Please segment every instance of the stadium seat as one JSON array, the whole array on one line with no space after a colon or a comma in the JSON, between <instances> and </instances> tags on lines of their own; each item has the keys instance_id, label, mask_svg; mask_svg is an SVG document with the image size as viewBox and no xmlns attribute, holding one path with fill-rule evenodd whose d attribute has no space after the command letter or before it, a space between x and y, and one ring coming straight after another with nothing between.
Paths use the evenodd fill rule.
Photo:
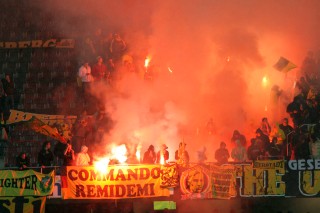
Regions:
<instances>
[{"instance_id":1,"label":"stadium seat","mask_svg":"<svg viewBox=\"0 0 320 213\"><path fill-rule=\"evenodd\" d=\"M10 62L19 62L19 51L17 50L10 50L8 53L7 61L8 60Z\"/></svg>"}]
</instances>

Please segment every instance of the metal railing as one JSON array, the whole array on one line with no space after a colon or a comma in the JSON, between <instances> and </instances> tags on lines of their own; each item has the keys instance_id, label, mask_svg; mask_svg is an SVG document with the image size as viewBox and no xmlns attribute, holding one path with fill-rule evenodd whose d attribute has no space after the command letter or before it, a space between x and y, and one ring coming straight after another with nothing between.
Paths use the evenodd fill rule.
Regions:
<instances>
[{"instance_id":1,"label":"metal railing","mask_svg":"<svg viewBox=\"0 0 320 213\"><path fill-rule=\"evenodd\" d=\"M54 169L56 175L58 170L60 173L60 168L63 166L53 166L39 167L29 166L31 167L27 167L23 169L21 169L18 167L6 167L0 168L0 170L12 170L19 171L31 169L38 172L42 173L47 170L47 171L51 170L52 172Z\"/></svg>"}]
</instances>

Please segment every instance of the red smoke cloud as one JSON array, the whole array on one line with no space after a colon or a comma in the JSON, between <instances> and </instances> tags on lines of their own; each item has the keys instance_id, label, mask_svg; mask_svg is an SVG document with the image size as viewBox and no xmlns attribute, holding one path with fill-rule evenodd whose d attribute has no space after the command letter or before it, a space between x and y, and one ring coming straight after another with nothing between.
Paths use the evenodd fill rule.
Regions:
<instances>
[{"instance_id":1,"label":"red smoke cloud","mask_svg":"<svg viewBox=\"0 0 320 213\"><path fill-rule=\"evenodd\" d=\"M52 10L63 10L65 19L70 21L61 22L60 29L68 29L77 18L84 20L80 26L86 35L99 26L107 31L119 31L128 43L136 64L143 67L144 63L143 59L148 55L152 56L152 63L160 72L153 84L147 83L137 76L127 75L117 85L117 96L110 92L105 95L105 104L115 123L115 127L106 138L106 143L128 141L142 143L144 152L150 144L155 144L157 151L161 143L166 143L169 147L171 161L180 141L184 138L191 156L191 161L197 161L197 151L207 146L209 160L214 160L212 153L218 146L221 140L229 143L233 130L237 129L246 134L248 141L259 124L262 117L266 116L275 122L286 116L285 107L293 97L293 86L296 76L296 71L292 71L286 75L277 71L272 67L281 55L300 65L307 51L319 49L319 29L316 24L319 19L320 1L256 1L252 0L240 1L233 0L219 1L206 0L202 1L129 1L101 1L76 0L70 1L40 3ZM281 111L276 113L270 110L270 91L275 84L284 91L279 104ZM214 135L204 137L206 122L213 117L215 128ZM104 87L96 88L96 92L110 91ZM261 83L264 76L268 80L265 86ZM173 73L167 72L169 66Z\"/></svg>"}]
</instances>

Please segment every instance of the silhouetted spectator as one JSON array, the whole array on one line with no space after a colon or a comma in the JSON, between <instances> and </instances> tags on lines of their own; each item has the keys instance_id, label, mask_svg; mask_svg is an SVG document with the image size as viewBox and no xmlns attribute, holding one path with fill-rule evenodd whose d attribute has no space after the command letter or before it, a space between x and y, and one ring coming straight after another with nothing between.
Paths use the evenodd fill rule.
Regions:
<instances>
[{"instance_id":1,"label":"silhouetted spectator","mask_svg":"<svg viewBox=\"0 0 320 213\"><path fill-rule=\"evenodd\" d=\"M233 135L231 139L231 142L234 144L236 144L236 140L239 140L243 147L244 146L245 148L246 144L246 137L237 130L234 130Z\"/></svg>"},{"instance_id":2,"label":"silhouetted spectator","mask_svg":"<svg viewBox=\"0 0 320 213\"><path fill-rule=\"evenodd\" d=\"M5 92L6 100L6 105L7 109L14 109L14 93L15 89L14 87L14 83L11 79L9 74L6 74L4 79L2 79L3 88Z\"/></svg>"},{"instance_id":3,"label":"silhouetted spectator","mask_svg":"<svg viewBox=\"0 0 320 213\"><path fill-rule=\"evenodd\" d=\"M288 118L283 118L282 122L283 123L279 124L279 128L282 129L286 137L287 140L287 138L289 133L293 131L293 127L288 124Z\"/></svg>"},{"instance_id":4,"label":"silhouetted spectator","mask_svg":"<svg viewBox=\"0 0 320 213\"><path fill-rule=\"evenodd\" d=\"M54 156L51 150L50 151L51 145L52 144L48 141L45 141L42 146L42 148L38 154L38 163L40 167L45 168L47 166L52 166L53 164Z\"/></svg>"},{"instance_id":5,"label":"silhouetted spectator","mask_svg":"<svg viewBox=\"0 0 320 213\"><path fill-rule=\"evenodd\" d=\"M126 49L126 45L125 41L121 38L119 34L115 33L114 35L113 33L113 37L112 39L109 48L110 54L111 60L112 58L113 63L115 63L120 60L123 54Z\"/></svg>"},{"instance_id":6,"label":"silhouetted spectator","mask_svg":"<svg viewBox=\"0 0 320 213\"><path fill-rule=\"evenodd\" d=\"M270 134L270 137L273 138L277 138L276 143L278 144L276 144L280 149L282 153L284 142L286 137L284 131L280 128L278 123L275 123L272 128L272 130Z\"/></svg>"},{"instance_id":7,"label":"silhouetted spectator","mask_svg":"<svg viewBox=\"0 0 320 213\"><path fill-rule=\"evenodd\" d=\"M240 140L236 140L236 146L232 149L231 154L231 156L235 163L236 162L245 162L247 159L247 155L245 147L241 144Z\"/></svg>"},{"instance_id":8,"label":"silhouetted spectator","mask_svg":"<svg viewBox=\"0 0 320 213\"><path fill-rule=\"evenodd\" d=\"M65 148L66 150L67 144L59 142L55 144L54 150L53 152L55 156L61 159L63 159Z\"/></svg>"},{"instance_id":9,"label":"silhouetted spectator","mask_svg":"<svg viewBox=\"0 0 320 213\"><path fill-rule=\"evenodd\" d=\"M156 154L154 148L153 144L152 146L151 144L148 149L144 154L143 159L143 163L146 164L154 164L156 161Z\"/></svg>"},{"instance_id":10,"label":"silhouetted spectator","mask_svg":"<svg viewBox=\"0 0 320 213\"><path fill-rule=\"evenodd\" d=\"M91 72L91 67L90 67L88 62L84 62L82 66L79 69L78 76L81 80L82 91L82 95L84 99L85 102L87 102L89 97L91 85L94 80L94 79Z\"/></svg>"},{"instance_id":11,"label":"silhouetted spectator","mask_svg":"<svg viewBox=\"0 0 320 213\"><path fill-rule=\"evenodd\" d=\"M72 149L72 145L68 143L66 148L64 152L63 161L63 166L70 166L74 165L75 157L74 150Z\"/></svg>"},{"instance_id":12,"label":"silhouetted spectator","mask_svg":"<svg viewBox=\"0 0 320 213\"><path fill-rule=\"evenodd\" d=\"M252 138L251 141L251 145L248 147L247 152L248 159L254 161L254 160L258 160L261 155L262 155L259 145L258 146L257 142L255 138Z\"/></svg>"},{"instance_id":13,"label":"silhouetted spectator","mask_svg":"<svg viewBox=\"0 0 320 213\"><path fill-rule=\"evenodd\" d=\"M307 97L307 95L309 91L310 87L308 83L306 81L304 77L300 77L300 79L301 80L297 81L296 86L301 92L303 96L303 97Z\"/></svg>"},{"instance_id":14,"label":"silhouetted spectator","mask_svg":"<svg viewBox=\"0 0 320 213\"><path fill-rule=\"evenodd\" d=\"M282 155L286 157L289 150L287 150L289 142L290 143L291 143L294 129L293 128L293 127L288 124L288 119L286 118L285 117L282 121L282 122L279 126L280 129L282 129L285 135L285 139L283 145L283 151Z\"/></svg>"},{"instance_id":15,"label":"silhouetted spectator","mask_svg":"<svg viewBox=\"0 0 320 213\"><path fill-rule=\"evenodd\" d=\"M226 145L225 142L222 141L220 144L219 150L218 148L215 152L215 158L217 161L218 165L220 165L228 163L228 160L230 156L228 149L226 149Z\"/></svg>"},{"instance_id":16,"label":"silhouetted spectator","mask_svg":"<svg viewBox=\"0 0 320 213\"><path fill-rule=\"evenodd\" d=\"M107 68L105 64L103 62L103 58L100 56L97 57L97 62L93 65L92 70L92 74L94 78L94 81L97 82L104 80L105 80L105 79L107 72Z\"/></svg>"},{"instance_id":17,"label":"silhouetted spectator","mask_svg":"<svg viewBox=\"0 0 320 213\"><path fill-rule=\"evenodd\" d=\"M320 124L318 123L313 127L313 131L310 136L311 141L310 142L310 153L312 157L312 158L319 159L320 157Z\"/></svg>"},{"instance_id":18,"label":"silhouetted spectator","mask_svg":"<svg viewBox=\"0 0 320 213\"><path fill-rule=\"evenodd\" d=\"M169 158L169 152L167 151L168 147L164 144L163 145L162 143L161 148L157 153L157 159L156 161L157 163L166 164L166 163Z\"/></svg>"},{"instance_id":19,"label":"silhouetted spectator","mask_svg":"<svg viewBox=\"0 0 320 213\"><path fill-rule=\"evenodd\" d=\"M30 165L30 160L26 153L27 152L21 152L17 158L16 159L16 165L20 170L24 170L28 168Z\"/></svg>"},{"instance_id":20,"label":"silhouetted spectator","mask_svg":"<svg viewBox=\"0 0 320 213\"><path fill-rule=\"evenodd\" d=\"M269 123L267 118L265 117L263 117L261 123L260 128L263 133L264 134L268 136L270 135L271 131L271 127Z\"/></svg>"},{"instance_id":21,"label":"silhouetted spectator","mask_svg":"<svg viewBox=\"0 0 320 213\"><path fill-rule=\"evenodd\" d=\"M288 112L293 122L294 126L294 128L298 128L299 126L303 124L303 118L301 108L301 104L305 104L305 97L304 97L300 94L296 96L295 95L293 102L290 103L287 107L287 114Z\"/></svg>"},{"instance_id":22,"label":"silhouetted spectator","mask_svg":"<svg viewBox=\"0 0 320 213\"><path fill-rule=\"evenodd\" d=\"M278 159L282 159L283 157L282 146L279 146L278 143L278 139L277 137L273 137L268 150L267 153L268 158L272 160Z\"/></svg>"},{"instance_id":23,"label":"silhouetted spectator","mask_svg":"<svg viewBox=\"0 0 320 213\"><path fill-rule=\"evenodd\" d=\"M309 136L306 131L306 130L301 129L297 131L296 130L294 137L293 135L291 159L308 159L310 158L309 141Z\"/></svg>"},{"instance_id":24,"label":"silhouetted spectator","mask_svg":"<svg viewBox=\"0 0 320 213\"><path fill-rule=\"evenodd\" d=\"M189 164L189 155L185 148L186 146L186 145L183 141L179 143L179 149L175 151L175 160L177 160L177 164L182 165L180 166L187 167Z\"/></svg>"},{"instance_id":25,"label":"silhouetted spectator","mask_svg":"<svg viewBox=\"0 0 320 213\"><path fill-rule=\"evenodd\" d=\"M74 125L73 132L72 144L74 145L74 148L76 152L80 152L81 150L81 146L84 145L88 144L88 138L91 136L92 132L92 127L89 125L88 118L80 118L81 120Z\"/></svg>"},{"instance_id":26,"label":"silhouetted spectator","mask_svg":"<svg viewBox=\"0 0 320 213\"><path fill-rule=\"evenodd\" d=\"M264 151L268 150L270 143L269 137L263 133L261 129L259 127L256 131L256 135L255 139L259 139L259 141L257 141L257 144L260 148L260 150L264 150Z\"/></svg>"},{"instance_id":27,"label":"silhouetted spectator","mask_svg":"<svg viewBox=\"0 0 320 213\"><path fill-rule=\"evenodd\" d=\"M314 55L315 54L311 51L308 51L307 55L303 61L302 65L301 66L301 70L302 74L308 75L312 77L312 78L316 78L318 74L317 71L317 66L316 61Z\"/></svg>"}]
</instances>

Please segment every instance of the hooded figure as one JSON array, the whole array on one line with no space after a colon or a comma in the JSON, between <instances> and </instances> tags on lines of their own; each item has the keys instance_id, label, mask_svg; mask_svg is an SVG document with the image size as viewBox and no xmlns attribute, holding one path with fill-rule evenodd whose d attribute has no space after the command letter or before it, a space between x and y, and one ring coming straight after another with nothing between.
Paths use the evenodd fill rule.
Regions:
<instances>
[{"instance_id":1,"label":"hooded figure","mask_svg":"<svg viewBox=\"0 0 320 213\"><path fill-rule=\"evenodd\" d=\"M237 141L235 140L240 140L241 144L244 146L246 146L246 140L245 136L238 131L239 130L234 130L231 140L231 142L235 143Z\"/></svg>"},{"instance_id":2,"label":"hooded figure","mask_svg":"<svg viewBox=\"0 0 320 213\"><path fill-rule=\"evenodd\" d=\"M265 151L269 149L270 141L268 136L264 134L262 130L259 127L256 131L256 136L255 140L256 139L260 142L257 142L258 146L263 150Z\"/></svg>"}]
</instances>

